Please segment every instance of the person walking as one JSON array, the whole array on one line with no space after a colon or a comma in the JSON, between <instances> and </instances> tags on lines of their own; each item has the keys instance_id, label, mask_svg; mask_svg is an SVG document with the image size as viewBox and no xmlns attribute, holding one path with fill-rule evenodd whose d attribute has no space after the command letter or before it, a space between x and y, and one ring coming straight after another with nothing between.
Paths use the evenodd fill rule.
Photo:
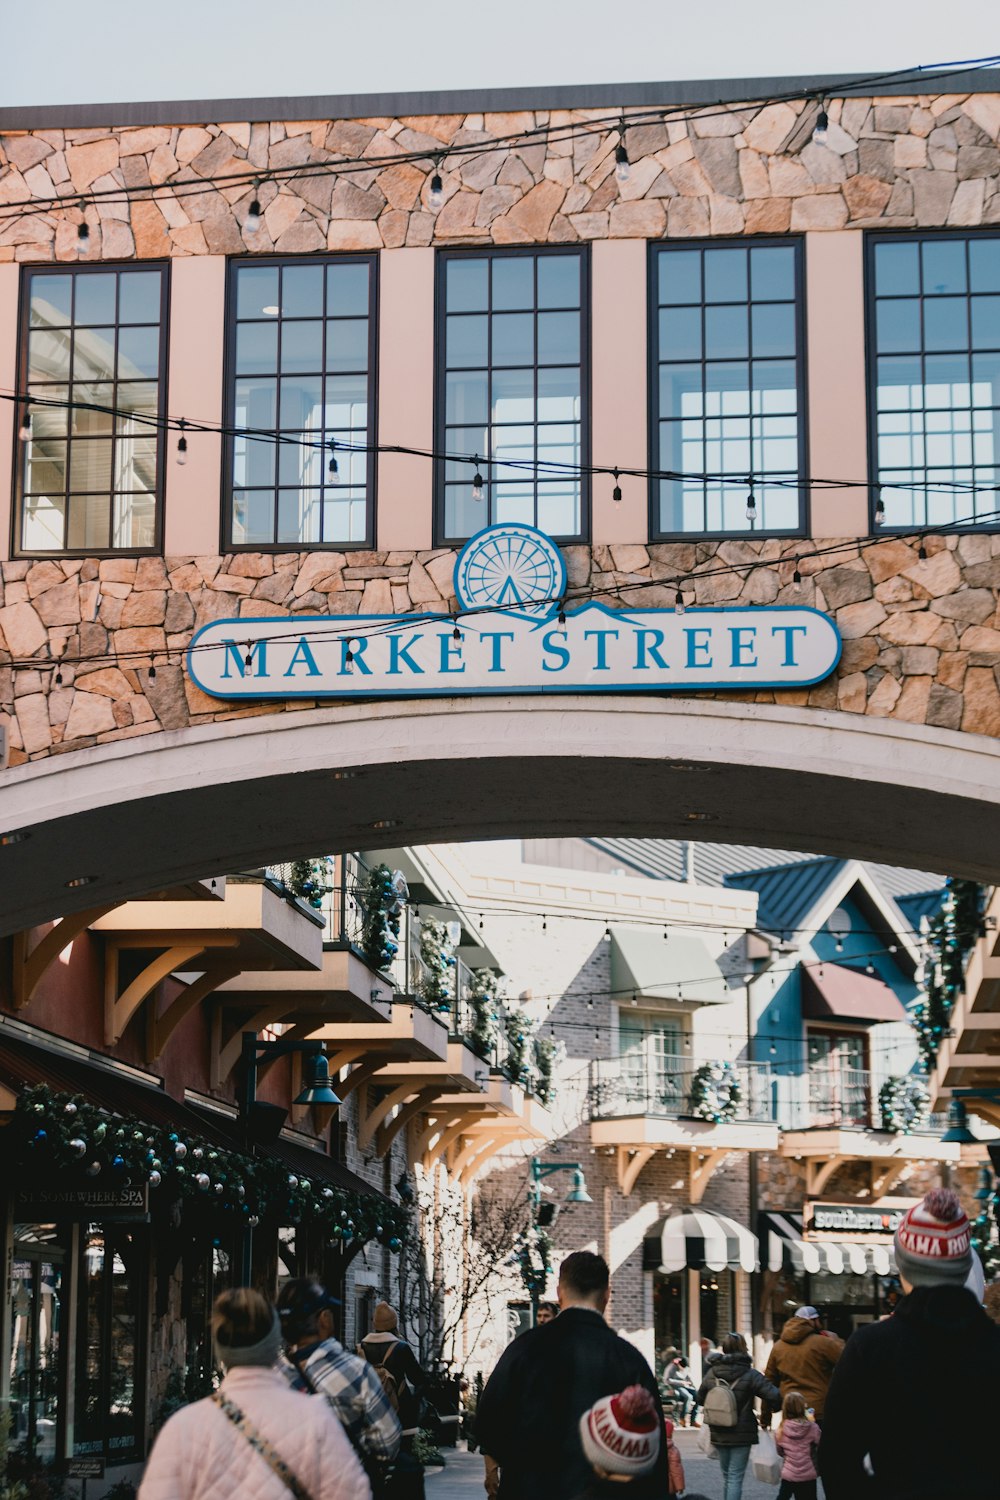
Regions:
<instances>
[{"instance_id":1,"label":"person walking","mask_svg":"<svg viewBox=\"0 0 1000 1500\"><path fill-rule=\"evenodd\" d=\"M810 1419L805 1399L800 1392L790 1391L785 1395L782 1405L782 1419L776 1437L777 1450L783 1461L780 1486L777 1500L817 1500L817 1486L818 1472L814 1461L820 1438L820 1430L816 1422Z\"/></svg>"},{"instance_id":2,"label":"person walking","mask_svg":"<svg viewBox=\"0 0 1000 1500\"><path fill-rule=\"evenodd\" d=\"M358 1345L358 1353L374 1367L399 1418L402 1430L403 1445L408 1451L419 1428L421 1394L429 1384L429 1377L419 1364L409 1344L398 1333L398 1313L386 1301L380 1301L374 1310L372 1331ZM391 1383L384 1380L387 1375Z\"/></svg>"},{"instance_id":3,"label":"person walking","mask_svg":"<svg viewBox=\"0 0 1000 1500\"><path fill-rule=\"evenodd\" d=\"M891 1318L859 1328L851 1337L834 1373L827 1399L818 1464L827 1500L935 1500L945 1495L968 1500L995 1500L1000 1490L996 1451L997 1414L1000 1409L1000 1333L966 1285L974 1256L969 1221L955 1193L937 1188L908 1210L895 1230L895 1253L903 1294ZM942 1372L950 1375L950 1403L942 1404Z\"/></svg>"},{"instance_id":4,"label":"person walking","mask_svg":"<svg viewBox=\"0 0 1000 1500\"><path fill-rule=\"evenodd\" d=\"M667 1449L668 1475L668 1496L682 1496L685 1489L685 1477L682 1459L676 1444L673 1440L674 1423L668 1418L665 1422L665 1434Z\"/></svg>"},{"instance_id":5,"label":"person walking","mask_svg":"<svg viewBox=\"0 0 1000 1500\"><path fill-rule=\"evenodd\" d=\"M478 1405L477 1428L487 1467L487 1493L501 1500L575 1500L582 1495L621 1500L618 1483L596 1477L580 1440L580 1419L599 1401L638 1384L655 1402L658 1453L651 1473L634 1476L629 1487L630 1500L661 1500L667 1492L667 1466L662 1413L653 1372L635 1346L614 1333L604 1319L611 1292L608 1265L602 1257L583 1250L569 1255L561 1266L558 1288L560 1316L548 1325L527 1331L508 1346L491 1375Z\"/></svg>"},{"instance_id":6,"label":"person walking","mask_svg":"<svg viewBox=\"0 0 1000 1500\"><path fill-rule=\"evenodd\" d=\"M758 1425L753 1405L758 1398L772 1410L780 1409L781 1398L778 1390L764 1374L753 1368L745 1339L739 1333L731 1332L722 1340L721 1355L712 1361L697 1394L697 1403L704 1408L703 1417L710 1430L712 1444L717 1450L724 1481L723 1500L740 1500L746 1471L753 1446L758 1442Z\"/></svg>"},{"instance_id":7,"label":"person walking","mask_svg":"<svg viewBox=\"0 0 1000 1500\"><path fill-rule=\"evenodd\" d=\"M182 1408L166 1422L154 1445L138 1491L143 1500L242 1500L249 1494L256 1500L371 1500L371 1487L340 1423L327 1403L304 1400L292 1389L277 1366L281 1350L280 1320L271 1303L255 1289L241 1288L223 1292L215 1301L211 1322L215 1353L227 1373L215 1394Z\"/></svg>"},{"instance_id":8,"label":"person walking","mask_svg":"<svg viewBox=\"0 0 1000 1500\"><path fill-rule=\"evenodd\" d=\"M552 1322L558 1316L559 1310L558 1303L550 1301L544 1301L539 1304L536 1321L536 1326L542 1326Z\"/></svg>"},{"instance_id":9,"label":"person walking","mask_svg":"<svg viewBox=\"0 0 1000 1500\"><path fill-rule=\"evenodd\" d=\"M631 1482L640 1476L650 1474L656 1465L661 1443L660 1420L656 1401L643 1386L633 1385L617 1395L602 1398L580 1418L579 1433L584 1454L593 1471L593 1480L576 1500L595 1500L606 1493L606 1481Z\"/></svg>"},{"instance_id":10,"label":"person walking","mask_svg":"<svg viewBox=\"0 0 1000 1500\"><path fill-rule=\"evenodd\" d=\"M844 1342L835 1335L824 1331L816 1307L801 1306L784 1325L779 1338L773 1347L764 1370L765 1377L779 1386L782 1398L793 1390L801 1393L807 1406L813 1409L817 1423L823 1420L826 1398L833 1371L844 1351Z\"/></svg>"},{"instance_id":11,"label":"person walking","mask_svg":"<svg viewBox=\"0 0 1000 1500\"><path fill-rule=\"evenodd\" d=\"M362 1358L345 1350L334 1336L333 1308L339 1305L316 1278L296 1278L285 1283L278 1296L278 1312L290 1359L283 1367L284 1376L295 1390L324 1396L378 1487L384 1474L400 1450L401 1426L375 1370Z\"/></svg>"}]
</instances>

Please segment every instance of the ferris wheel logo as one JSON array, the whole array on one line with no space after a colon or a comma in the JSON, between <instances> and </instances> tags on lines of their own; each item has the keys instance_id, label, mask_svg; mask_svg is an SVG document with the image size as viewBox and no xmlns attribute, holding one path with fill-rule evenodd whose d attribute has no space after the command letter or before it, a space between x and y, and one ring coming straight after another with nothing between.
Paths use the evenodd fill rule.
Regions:
<instances>
[{"instance_id":1,"label":"ferris wheel logo","mask_svg":"<svg viewBox=\"0 0 1000 1500\"><path fill-rule=\"evenodd\" d=\"M466 609L495 608L537 619L544 619L557 613L565 591L567 571L559 549L545 534L533 527L521 524L497 524L480 531L466 543L456 562L454 585L457 601Z\"/></svg>"}]
</instances>

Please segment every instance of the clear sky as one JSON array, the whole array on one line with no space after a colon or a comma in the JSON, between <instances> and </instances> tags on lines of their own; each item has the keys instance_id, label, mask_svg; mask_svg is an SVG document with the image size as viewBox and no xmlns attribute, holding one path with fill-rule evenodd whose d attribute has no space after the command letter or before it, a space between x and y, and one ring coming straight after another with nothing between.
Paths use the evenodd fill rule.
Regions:
<instances>
[{"instance_id":1,"label":"clear sky","mask_svg":"<svg viewBox=\"0 0 1000 1500\"><path fill-rule=\"evenodd\" d=\"M5 10L0 105L11 105L307 95L451 88L746 77L824 72L850 74L1000 53L999 14L987 0L642 0L395 0L106 0L9 0Z\"/></svg>"}]
</instances>

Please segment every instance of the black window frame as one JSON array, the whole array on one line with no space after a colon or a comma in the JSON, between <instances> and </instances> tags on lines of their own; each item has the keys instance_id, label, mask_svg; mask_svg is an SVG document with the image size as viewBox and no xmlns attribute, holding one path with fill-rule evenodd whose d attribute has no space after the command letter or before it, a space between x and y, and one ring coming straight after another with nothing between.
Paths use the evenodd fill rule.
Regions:
<instances>
[{"instance_id":1,"label":"black window frame","mask_svg":"<svg viewBox=\"0 0 1000 1500\"><path fill-rule=\"evenodd\" d=\"M141 1461L147 1449L151 1276L153 1249L150 1225L143 1219L107 1218L80 1224L76 1257L76 1278L75 1305L72 1310L75 1345L71 1354L74 1397L74 1455L100 1457L108 1466ZM126 1265L126 1272L133 1284L134 1307L134 1365L132 1393L132 1444L114 1444L110 1395L115 1366L112 1356L113 1291L113 1260L118 1251L118 1236L133 1238L137 1264L134 1270ZM90 1356L95 1355L95 1347L89 1343L89 1289L85 1268L87 1241L92 1228L101 1232L103 1256L99 1292L100 1347L96 1349L96 1379L101 1405L97 1436L90 1436L81 1444L81 1432L86 1430L86 1421L80 1415L87 1385L86 1374Z\"/></svg>"},{"instance_id":2,"label":"black window frame","mask_svg":"<svg viewBox=\"0 0 1000 1500\"><path fill-rule=\"evenodd\" d=\"M26 396L28 392L28 366L32 278L158 270L161 274L160 331L157 381L158 395L156 424L149 424L150 433L158 436L153 541L149 547L107 548L89 546L84 548L36 549L23 546L24 482L26 475L25 451L28 444L20 442L18 435L26 406L31 410L31 402L14 401L14 457L12 465L11 559L134 558L163 555L167 433L164 425L167 415L170 330L171 264L169 259L123 261L96 261L92 263L56 262L42 264L24 263L20 279L18 310L17 390ZM113 503L114 486L112 474L111 498ZM113 384L117 393L117 370ZM116 322L116 336L121 325ZM66 382L71 392L73 382Z\"/></svg>"},{"instance_id":3,"label":"black window frame","mask_svg":"<svg viewBox=\"0 0 1000 1500\"><path fill-rule=\"evenodd\" d=\"M879 357L876 322L876 248L881 243L911 243L919 245L926 241L946 241L961 240L967 244L974 239L1000 239L1000 226L960 227L932 228L924 230L866 231L864 239L865 376L866 380L866 432L868 448L869 528L873 535L908 535L941 531L959 534L975 533L987 535L1000 531L1000 513L992 521L974 522L963 525L952 522L896 525L876 519L876 510L882 486L878 453L877 362ZM921 304L921 345L919 356L923 361L927 355L923 338L925 293L921 290L914 294ZM970 331L965 351L970 360L973 353ZM1000 511L1000 489L993 509ZM1000 453L993 466L1000 471ZM970 294L967 286L964 296L968 305ZM974 460L969 467L975 470Z\"/></svg>"},{"instance_id":4,"label":"black window frame","mask_svg":"<svg viewBox=\"0 0 1000 1500\"><path fill-rule=\"evenodd\" d=\"M592 294L590 246L587 242L501 246L491 244L437 249L435 263L434 348L434 381L433 422L435 457L433 467L433 546L438 547L461 547L470 538L449 536L445 528L446 410L446 379L448 371L446 356L446 267L452 260L577 255L580 265L580 465L580 528L577 534L551 537L559 545L589 545L591 538L592 495L591 456L592 422ZM484 500L482 528L494 523L490 513L491 499ZM489 485L493 465L483 469L483 476ZM537 300L532 313L537 320L538 312ZM537 373L537 340L536 357L532 367ZM489 412L486 426L493 426ZM472 483L472 464L468 480Z\"/></svg>"},{"instance_id":5,"label":"black window frame","mask_svg":"<svg viewBox=\"0 0 1000 1500\"><path fill-rule=\"evenodd\" d=\"M650 542L690 542L696 540L753 540L802 538L811 535L811 497L809 455L809 407L807 317L808 302L807 269L804 238L797 234L690 238L650 241L648 247L647 282L647 416L649 476L648 487L648 527ZM797 527L771 531L761 526L735 530L668 530L660 527L660 482L655 476L660 472L659 403L659 329L658 264L660 253L687 250L747 249L784 246L794 250L796 290L794 302L798 461L799 471L799 522ZM706 364L703 340L701 358L685 362ZM700 304L704 319L704 296ZM754 474L754 480L767 478Z\"/></svg>"},{"instance_id":6,"label":"black window frame","mask_svg":"<svg viewBox=\"0 0 1000 1500\"><path fill-rule=\"evenodd\" d=\"M238 256L228 258L226 276L224 360L223 365L224 438L222 452L220 527L220 552L236 554L250 553L275 554L303 551L350 553L375 549L377 544L378 414L379 366L379 253L365 252ZM236 315L238 270L242 267L271 265L299 267L311 264L325 266L332 264L363 264L369 267L368 354L368 430L369 460L366 477L366 527L363 541L287 541L235 543L232 536L233 466L235 435L236 339L238 320ZM281 317L279 313L279 366ZM275 379L280 379L280 369L276 370ZM275 496L279 487L275 481Z\"/></svg>"}]
</instances>

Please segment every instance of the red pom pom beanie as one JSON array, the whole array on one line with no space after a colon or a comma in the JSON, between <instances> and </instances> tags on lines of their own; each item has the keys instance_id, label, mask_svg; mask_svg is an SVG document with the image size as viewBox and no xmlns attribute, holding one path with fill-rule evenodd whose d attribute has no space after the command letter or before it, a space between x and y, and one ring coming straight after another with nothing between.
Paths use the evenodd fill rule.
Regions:
<instances>
[{"instance_id":1,"label":"red pom pom beanie","mask_svg":"<svg viewBox=\"0 0 1000 1500\"><path fill-rule=\"evenodd\" d=\"M580 1424L581 1441L588 1461L605 1472L633 1477L648 1474L655 1466L659 1455L660 1439L659 1421L652 1396L641 1386L634 1384L619 1394L602 1398L581 1417Z\"/></svg>"},{"instance_id":2,"label":"red pom pom beanie","mask_svg":"<svg viewBox=\"0 0 1000 1500\"><path fill-rule=\"evenodd\" d=\"M973 1254L969 1221L955 1193L946 1188L931 1191L902 1218L895 1232L895 1255L900 1274L914 1287L944 1284L963 1286L971 1270Z\"/></svg>"}]
</instances>

